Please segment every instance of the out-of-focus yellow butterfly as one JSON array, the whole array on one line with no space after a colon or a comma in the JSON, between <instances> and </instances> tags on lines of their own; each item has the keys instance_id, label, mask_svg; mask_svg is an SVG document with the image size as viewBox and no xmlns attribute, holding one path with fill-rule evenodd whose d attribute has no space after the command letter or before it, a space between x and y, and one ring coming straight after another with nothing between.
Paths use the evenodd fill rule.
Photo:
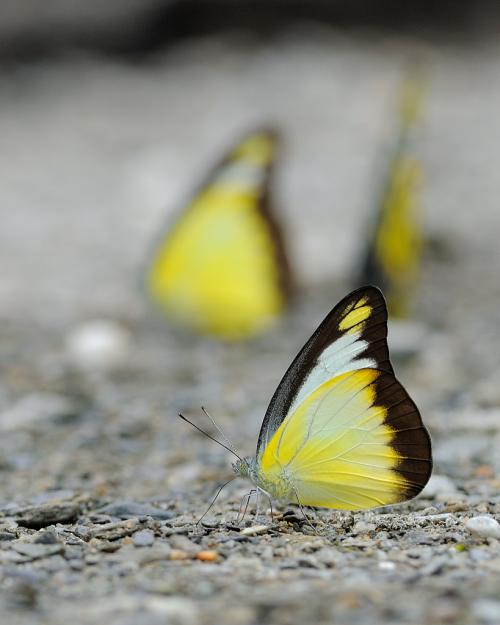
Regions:
<instances>
[{"instance_id":1,"label":"out-of-focus yellow butterfly","mask_svg":"<svg viewBox=\"0 0 500 625\"><path fill-rule=\"evenodd\" d=\"M277 138L275 132L260 130L245 136L217 165L169 232L159 243L147 273L147 286L150 294L170 320L177 324L198 332L232 340L244 339L264 331L287 305L290 289L290 274L281 231L272 213L270 202L270 179L277 148Z\"/></svg>"},{"instance_id":2,"label":"out-of-focus yellow butterfly","mask_svg":"<svg viewBox=\"0 0 500 625\"><path fill-rule=\"evenodd\" d=\"M257 490L279 500L305 505L340 509L357 510L397 503L416 496L428 481L432 466L430 437L422 422L418 409L394 374L389 358L387 342L387 311L383 295L376 287L368 286L354 291L333 308L299 353L281 381L268 407L259 435L255 457L241 458L233 465L236 475L251 479Z\"/></svg>"},{"instance_id":3,"label":"out-of-focus yellow butterfly","mask_svg":"<svg viewBox=\"0 0 500 625\"><path fill-rule=\"evenodd\" d=\"M416 76L412 76L403 85L400 97L399 116L397 141L389 162L379 202L379 206L368 249L358 282L375 284L383 288L386 295L390 314L397 317L405 317L408 313L410 296L418 276L422 247L422 240L418 216L419 203L418 194L421 177L420 164L415 154L413 136L416 123L421 115L423 91L422 83Z\"/></svg>"}]
</instances>

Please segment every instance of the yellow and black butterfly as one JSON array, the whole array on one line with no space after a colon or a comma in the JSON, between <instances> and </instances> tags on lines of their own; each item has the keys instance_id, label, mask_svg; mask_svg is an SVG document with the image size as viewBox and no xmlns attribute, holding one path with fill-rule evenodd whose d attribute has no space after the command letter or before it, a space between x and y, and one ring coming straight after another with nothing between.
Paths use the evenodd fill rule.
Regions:
<instances>
[{"instance_id":1,"label":"yellow and black butterfly","mask_svg":"<svg viewBox=\"0 0 500 625\"><path fill-rule=\"evenodd\" d=\"M415 497L429 480L432 466L430 437L422 422L418 409L403 387L396 379L390 362L387 341L387 308L382 294L376 287L369 286L355 290L334 307L298 354L278 386L265 415L259 435L255 457L240 458L233 466L236 474L251 480L258 490L275 499L302 505L340 509L357 510L397 503Z\"/></svg>"},{"instance_id":2,"label":"yellow and black butterfly","mask_svg":"<svg viewBox=\"0 0 500 625\"><path fill-rule=\"evenodd\" d=\"M159 243L147 273L147 285L150 295L172 322L198 332L232 340L244 339L264 331L286 307L290 292L290 272L281 231L272 213L270 202L270 180L277 149L277 136L273 131L259 130L244 137L219 163L172 228Z\"/></svg>"},{"instance_id":3,"label":"yellow and black butterfly","mask_svg":"<svg viewBox=\"0 0 500 625\"><path fill-rule=\"evenodd\" d=\"M397 317L404 317L408 314L410 294L418 277L422 248L422 239L418 216L418 194L421 178L420 164L415 153L413 137L415 126L421 114L423 91L421 81L412 76L403 86L400 100L398 134L396 145L389 161L382 191L380 197L378 210L367 253L362 266L359 282L369 282L377 285L385 290L390 314Z\"/></svg>"}]
</instances>

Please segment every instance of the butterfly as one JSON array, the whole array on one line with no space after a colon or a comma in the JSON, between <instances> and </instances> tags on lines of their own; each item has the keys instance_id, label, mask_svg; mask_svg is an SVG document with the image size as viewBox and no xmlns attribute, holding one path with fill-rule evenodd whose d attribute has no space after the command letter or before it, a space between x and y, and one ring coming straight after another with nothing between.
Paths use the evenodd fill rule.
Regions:
<instances>
[{"instance_id":1,"label":"butterfly","mask_svg":"<svg viewBox=\"0 0 500 625\"><path fill-rule=\"evenodd\" d=\"M291 290L290 270L281 229L272 212L270 201L270 181L277 150L277 135L273 131L259 130L247 135L230 150L212 172L170 230L159 242L147 272L146 280L148 293L171 321L196 332L231 340L245 339L264 331L287 306Z\"/></svg>"},{"instance_id":2,"label":"butterfly","mask_svg":"<svg viewBox=\"0 0 500 625\"><path fill-rule=\"evenodd\" d=\"M381 291L372 285L351 292L330 312L298 354L285 374L271 400L261 427L255 456L239 459L233 466L236 475L249 479L258 490L277 500L308 506L350 510L357 510L393 504L415 497L427 483L432 469L431 442L416 406L404 388L396 379L390 362L387 341L387 308Z\"/></svg>"},{"instance_id":3,"label":"butterfly","mask_svg":"<svg viewBox=\"0 0 500 625\"><path fill-rule=\"evenodd\" d=\"M410 295L418 276L422 250L422 238L417 217L418 209L418 191L421 179L421 168L415 153L412 139L416 124L420 116L423 91L421 81L415 76L411 76L404 82L400 99L397 140L387 167L375 223L371 235L367 253L362 266L359 282L369 282L382 287L386 293L390 314L397 317L404 317L408 314Z\"/></svg>"}]
</instances>

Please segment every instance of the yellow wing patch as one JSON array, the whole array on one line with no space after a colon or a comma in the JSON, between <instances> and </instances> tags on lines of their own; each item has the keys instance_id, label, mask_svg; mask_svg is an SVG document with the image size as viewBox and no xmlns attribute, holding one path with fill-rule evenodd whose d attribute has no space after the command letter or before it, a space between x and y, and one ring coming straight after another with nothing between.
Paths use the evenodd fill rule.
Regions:
<instances>
[{"instance_id":1,"label":"yellow wing patch","mask_svg":"<svg viewBox=\"0 0 500 625\"><path fill-rule=\"evenodd\" d=\"M159 247L147 273L147 285L150 293L171 320L196 331L228 339L242 339L264 330L285 307L287 298L283 288L277 248L276 232L271 228L269 217L261 208L269 167L275 154L275 139L271 134L262 132L249 136L235 148L214 174L209 183L197 196Z\"/></svg>"},{"instance_id":2,"label":"yellow wing patch","mask_svg":"<svg viewBox=\"0 0 500 625\"><path fill-rule=\"evenodd\" d=\"M417 276L421 251L421 236L416 224L416 196L415 191L420 179L420 169L417 161L409 155L400 155L393 165L390 179L391 183L384 201L382 220L376 236L375 251L383 270L393 285L392 292L403 292L407 284L413 283Z\"/></svg>"},{"instance_id":3,"label":"yellow wing patch","mask_svg":"<svg viewBox=\"0 0 500 625\"><path fill-rule=\"evenodd\" d=\"M368 299L365 297L357 301L351 310L347 311L347 313L342 319L339 324L339 329L344 332L350 333L355 332L361 332L363 328L363 324L370 316L372 312L372 308L367 303Z\"/></svg>"},{"instance_id":4,"label":"yellow wing patch","mask_svg":"<svg viewBox=\"0 0 500 625\"><path fill-rule=\"evenodd\" d=\"M395 145L388 164L378 208L377 221L374 228L360 281L373 283L384 288L390 314L396 316L403 317L408 314L412 291L418 279L422 250L422 239L419 216L420 208L420 199L419 194L422 177L421 167L415 148L415 132L422 114L423 84L421 78L413 73L403 82L399 100Z\"/></svg>"},{"instance_id":5,"label":"yellow wing patch","mask_svg":"<svg viewBox=\"0 0 500 625\"><path fill-rule=\"evenodd\" d=\"M372 369L363 369L340 375L327 381L308 396L283 422L263 452L260 469L264 483L275 496L293 496L304 505L354 510L395 503L403 498L409 483L396 470L403 458L392 445L395 435L394 429L386 423L387 408L374 404L376 394L375 383L382 372Z\"/></svg>"}]
</instances>

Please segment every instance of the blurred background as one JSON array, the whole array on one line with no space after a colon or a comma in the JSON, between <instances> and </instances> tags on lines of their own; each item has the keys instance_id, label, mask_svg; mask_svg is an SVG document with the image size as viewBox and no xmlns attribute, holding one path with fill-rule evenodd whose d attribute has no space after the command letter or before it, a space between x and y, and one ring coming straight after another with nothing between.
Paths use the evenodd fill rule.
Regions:
<instances>
[{"instance_id":1,"label":"blurred background","mask_svg":"<svg viewBox=\"0 0 500 625\"><path fill-rule=\"evenodd\" d=\"M380 181L394 137L395 97L402 78L415 61L425 69L427 85L423 117L415 146L422 168L421 213L426 249L414 298L411 355L396 363L398 375L417 402L435 441L436 473L442 478L433 495L463 492L463 484L472 479L494 480L500 471L500 371L499 199L500 91L500 9L496 2L411 2L356 0L253 0L81 0L1 0L0 5L0 448L1 500L22 499L44 492L89 492L105 498L120 496L158 499L196 514L217 480L229 474L227 454L174 420L179 409L196 418L201 404L206 405L241 450L252 454L260 423L273 391L292 358L330 308L354 286L353 277L368 244L368 225L377 209ZM283 133L284 145L273 188L276 210L286 230L290 256L301 292L293 309L270 334L245 345L225 345L173 331L152 313L142 288L143 271L154 240L227 146L248 129L271 122Z\"/></svg>"}]
</instances>

